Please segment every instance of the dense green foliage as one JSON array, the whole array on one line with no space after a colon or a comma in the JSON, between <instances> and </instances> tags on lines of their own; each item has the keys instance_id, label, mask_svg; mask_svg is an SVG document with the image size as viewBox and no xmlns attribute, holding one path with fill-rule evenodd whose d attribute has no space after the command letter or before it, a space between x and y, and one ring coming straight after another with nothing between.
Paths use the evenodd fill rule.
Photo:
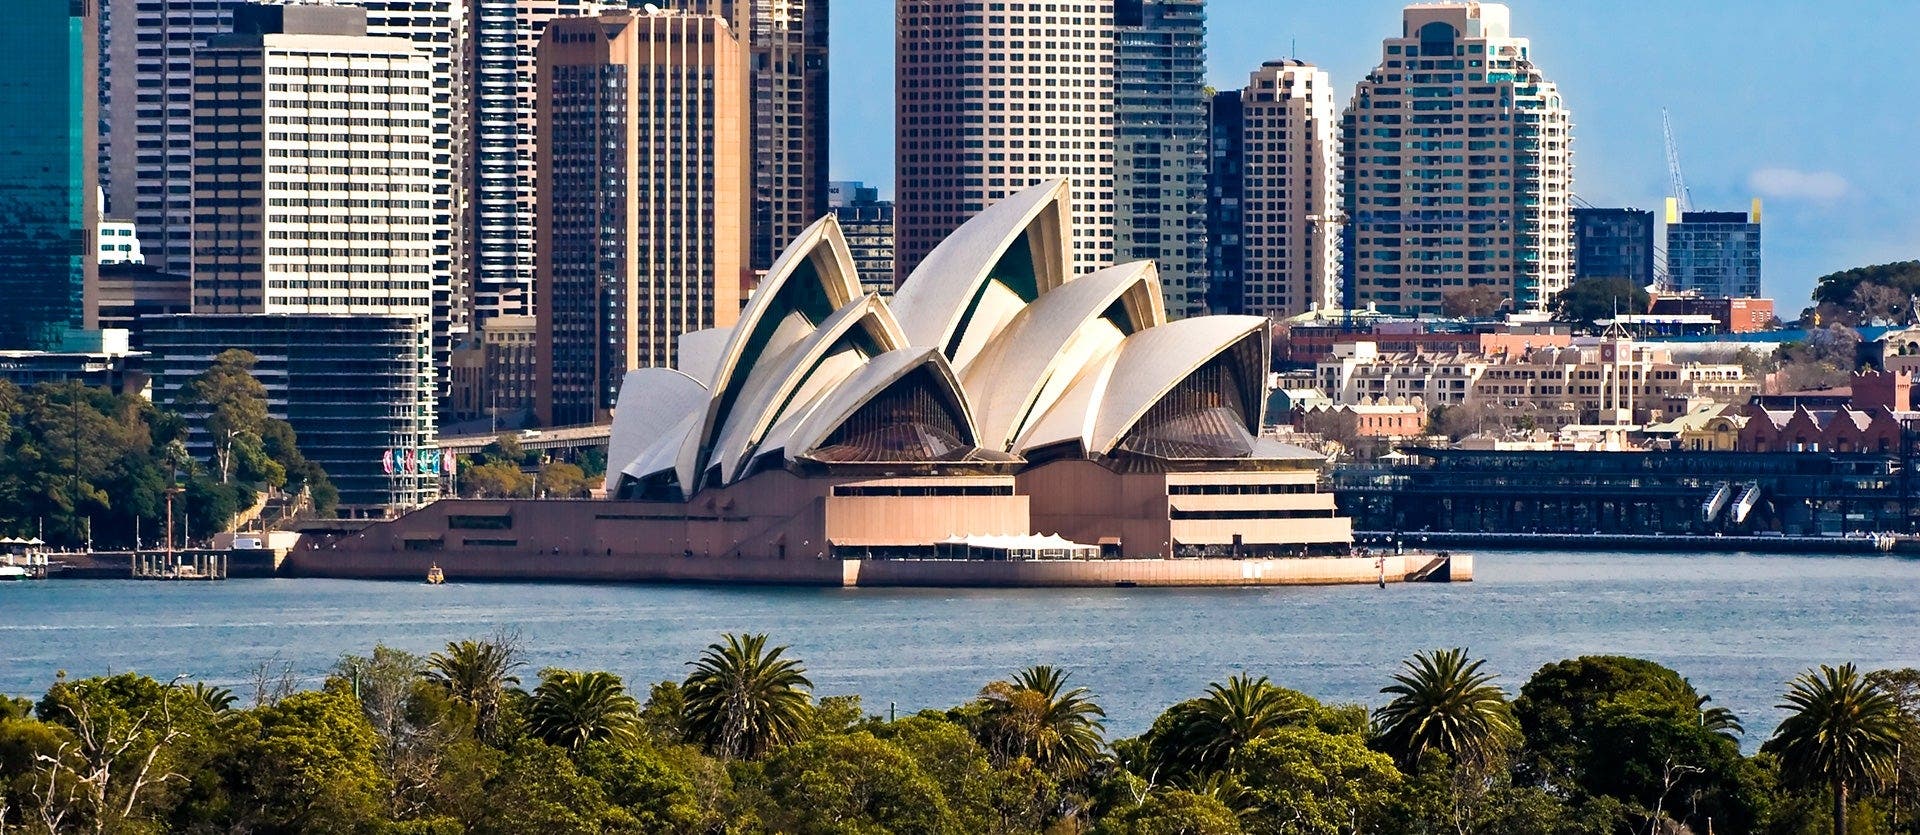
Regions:
<instances>
[{"instance_id":1,"label":"dense green foliage","mask_svg":"<svg viewBox=\"0 0 1920 835\"><path fill-rule=\"evenodd\" d=\"M1055 667L1036 666L987 685L966 705L888 720L866 715L856 697L813 698L802 665L764 637L727 635L693 663L688 680L653 685L644 706L609 672L545 670L531 693L519 687L520 652L511 636L455 643L425 658L385 647L341 659L318 690L288 693L262 681L249 701L221 688L129 674L56 682L37 703L0 698L0 833L701 833L1231 835L1238 833L1551 835L1920 833L1903 779L1920 736L1920 672L1822 668L1798 678L1783 699L1790 716L1757 756L1741 755L1739 722L1671 670L1646 660L1596 655L1546 665L1510 701L1485 666L1456 649L1416 654L1381 692L1394 697L1371 716L1360 706L1326 704L1257 676L1234 675L1166 711L1141 738L1106 741L1096 697Z\"/></svg>"},{"instance_id":2,"label":"dense green foliage","mask_svg":"<svg viewBox=\"0 0 1920 835\"><path fill-rule=\"evenodd\" d=\"M312 508L330 515L338 495L321 468L300 455L292 429L283 421L267 417L264 388L250 374L255 358L244 351L227 351L189 385L187 395L170 409L139 397L73 383L43 383L24 390L0 379L0 536L41 537L56 546L132 547L137 538L150 548L166 537L166 490L178 485L174 520L176 544L222 530L264 490L310 491ZM210 440L213 452L205 461L192 460L185 443L191 430Z\"/></svg>"},{"instance_id":3,"label":"dense green foliage","mask_svg":"<svg viewBox=\"0 0 1920 835\"><path fill-rule=\"evenodd\" d=\"M1872 318L1881 318L1902 324L1911 322L1911 298L1920 294L1920 260L1916 260L1852 268L1818 277L1812 297L1823 317L1822 324L1835 321L1855 325Z\"/></svg>"},{"instance_id":4,"label":"dense green foliage","mask_svg":"<svg viewBox=\"0 0 1920 835\"><path fill-rule=\"evenodd\" d=\"M1589 278L1576 281L1553 298L1554 312L1559 320L1584 325L1613 318L1618 314L1644 313L1648 311L1651 301L1650 293L1627 278Z\"/></svg>"}]
</instances>

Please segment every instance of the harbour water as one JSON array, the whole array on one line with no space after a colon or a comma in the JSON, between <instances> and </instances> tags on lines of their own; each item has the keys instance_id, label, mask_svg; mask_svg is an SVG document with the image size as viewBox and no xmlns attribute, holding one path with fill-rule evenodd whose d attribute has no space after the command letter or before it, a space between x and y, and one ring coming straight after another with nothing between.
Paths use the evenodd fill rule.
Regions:
<instances>
[{"instance_id":1,"label":"harbour water","mask_svg":"<svg viewBox=\"0 0 1920 835\"><path fill-rule=\"evenodd\" d=\"M133 670L166 679L182 672L250 694L251 673L264 661L287 664L313 684L342 653L366 653L377 642L419 653L507 628L519 631L531 662L526 679L543 666L613 670L643 692L649 682L685 676L685 663L725 631L765 631L804 661L819 694L860 693L870 713L947 707L962 702L993 678L1037 662L1064 666L1106 706L1114 735L1138 734L1165 707L1236 671L1250 671L1324 699L1373 703L1401 658L1426 648L1467 646L1516 690L1542 663L1588 653L1634 654L1670 665L1748 721L1750 748L1777 723L1779 695L1788 679L1810 665L1852 660L1867 668L1920 665L1920 559L1896 556L1482 552L1473 583L1243 589L901 590L463 583L452 568L443 587L407 582L259 579L196 584L61 580L0 585L0 694L38 695L62 668L74 677Z\"/></svg>"}]
</instances>

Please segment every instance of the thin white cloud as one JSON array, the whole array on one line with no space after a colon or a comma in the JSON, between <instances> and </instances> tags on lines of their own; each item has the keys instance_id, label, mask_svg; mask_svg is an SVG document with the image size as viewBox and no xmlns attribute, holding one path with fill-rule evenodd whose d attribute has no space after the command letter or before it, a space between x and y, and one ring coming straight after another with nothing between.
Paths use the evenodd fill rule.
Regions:
<instances>
[{"instance_id":1,"label":"thin white cloud","mask_svg":"<svg viewBox=\"0 0 1920 835\"><path fill-rule=\"evenodd\" d=\"M1830 202L1846 196L1851 190L1851 185L1842 175L1829 171L1804 171L1787 168L1762 168L1749 175L1748 186L1760 196L1773 199Z\"/></svg>"}]
</instances>

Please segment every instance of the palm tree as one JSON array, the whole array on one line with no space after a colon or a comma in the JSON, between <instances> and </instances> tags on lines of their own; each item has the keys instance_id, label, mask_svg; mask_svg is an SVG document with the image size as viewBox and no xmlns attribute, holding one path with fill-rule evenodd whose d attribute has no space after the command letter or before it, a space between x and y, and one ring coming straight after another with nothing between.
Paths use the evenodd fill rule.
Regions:
<instances>
[{"instance_id":1,"label":"palm tree","mask_svg":"<svg viewBox=\"0 0 1920 835\"><path fill-rule=\"evenodd\" d=\"M550 669L541 672L542 682L535 690L528 706L528 730L544 741L576 752L591 741L632 741L637 728L639 704L626 690L620 678L610 673L598 671L581 673L566 670Z\"/></svg>"},{"instance_id":2,"label":"palm tree","mask_svg":"<svg viewBox=\"0 0 1920 835\"><path fill-rule=\"evenodd\" d=\"M711 752L724 758L757 757L774 747L796 741L810 713L810 684L799 661L781 657L789 647L766 648L766 634L742 635L724 634L722 643L711 644L698 661L688 663L695 668L684 684L684 726L689 738L700 742Z\"/></svg>"},{"instance_id":3,"label":"palm tree","mask_svg":"<svg viewBox=\"0 0 1920 835\"><path fill-rule=\"evenodd\" d=\"M1069 673L1043 664L1019 672L1012 681L994 682L982 690L980 698L984 708L976 732L1003 763L1024 755L1040 768L1062 774L1078 773L1094 763L1102 746L1104 710L1091 700L1087 688L1065 688Z\"/></svg>"},{"instance_id":4,"label":"palm tree","mask_svg":"<svg viewBox=\"0 0 1920 835\"><path fill-rule=\"evenodd\" d=\"M230 689L206 684L205 682L196 682L187 691L193 700L206 707L208 711L217 714L228 710L238 699Z\"/></svg>"},{"instance_id":5,"label":"palm tree","mask_svg":"<svg viewBox=\"0 0 1920 835\"><path fill-rule=\"evenodd\" d=\"M1164 728L1157 727L1150 742L1154 762L1176 773L1202 774L1224 769L1238 750L1271 730L1297 723L1308 716L1309 710L1263 675L1257 679L1244 675L1230 676L1226 683L1211 682L1205 697L1184 702L1171 709Z\"/></svg>"},{"instance_id":6,"label":"palm tree","mask_svg":"<svg viewBox=\"0 0 1920 835\"><path fill-rule=\"evenodd\" d=\"M1744 726L1736 714L1726 707L1707 707L1712 697L1708 695L1699 695L1695 701L1696 710L1700 727L1709 733L1717 735L1737 743L1739 738L1744 735Z\"/></svg>"},{"instance_id":7,"label":"palm tree","mask_svg":"<svg viewBox=\"0 0 1920 835\"><path fill-rule=\"evenodd\" d=\"M484 739L493 731L507 689L521 682L513 671L523 666L512 640L504 638L496 641L473 641L449 642L445 650L433 653L428 659L422 676L443 688L454 701L468 705L475 711L476 730Z\"/></svg>"},{"instance_id":8,"label":"palm tree","mask_svg":"<svg viewBox=\"0 0 1920 835\"><path fill-rule=\"evenodd\" d=\"M1404 663L1405 671L1393 677L1396 683L1380 690L1396 698L1375 712L1375 720L1383 747L1406 769L1412 770L1428 751L1446 754L1454 763L1480 767L1493 759L1517 730L1503 691L1492 682L1496 676L1479 671L1485 660L1469 661L1463 648L1419 653Z\"/></svg>"},{"instance_id":9,"label":"palm tree","mask_svg":"<svg viewBox=\"0 0 1920 835\"><path fill-rule=\"evenodd\" d=\"M1793 681L1783 703L1775 707L1792 711L1761 749L1780 757L1783 774L1804 787L1828 786L1833 798L1832 816L1834 833L1847 833L1847 809L1851 791L1878 785L1892 771L1899 744L1900 716L1898 704L1889 694L1860 675L1851 662L1837 669L1826 665L1803 673Z\"/></svg>"}]
</instances>

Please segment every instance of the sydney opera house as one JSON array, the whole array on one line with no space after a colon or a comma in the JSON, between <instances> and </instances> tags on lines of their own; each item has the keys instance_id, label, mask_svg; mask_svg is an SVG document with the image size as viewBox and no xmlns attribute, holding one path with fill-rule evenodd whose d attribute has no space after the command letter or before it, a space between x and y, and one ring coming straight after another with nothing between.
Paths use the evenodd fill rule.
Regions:
<instances>
[{"instance_id":1,"label":"sydney opera house","mask_svg":"<svg viewBox=\"0 0 1920 835\"><path fill-rule=\"evenodd\" d=\"M1424 569L1416 558L1350 557L1351 528L1318 485L1318 455L1260 437L1270 346L1265 318L1214 315L1167 322L1153 263L1139 262L1071 275L1068 183L1054 180L1020 192L978 214L927 255L890 300L864 293L835 220L823 217L787 247L731 328L683 335L675 366L627 373L613 414L605 501L445 501L297 557L321 573L369 573L352 553L407 567L433 559L450 575L547 576L869 584L1229 584L1399 580Z\"/></svg>"}]
</instances>

